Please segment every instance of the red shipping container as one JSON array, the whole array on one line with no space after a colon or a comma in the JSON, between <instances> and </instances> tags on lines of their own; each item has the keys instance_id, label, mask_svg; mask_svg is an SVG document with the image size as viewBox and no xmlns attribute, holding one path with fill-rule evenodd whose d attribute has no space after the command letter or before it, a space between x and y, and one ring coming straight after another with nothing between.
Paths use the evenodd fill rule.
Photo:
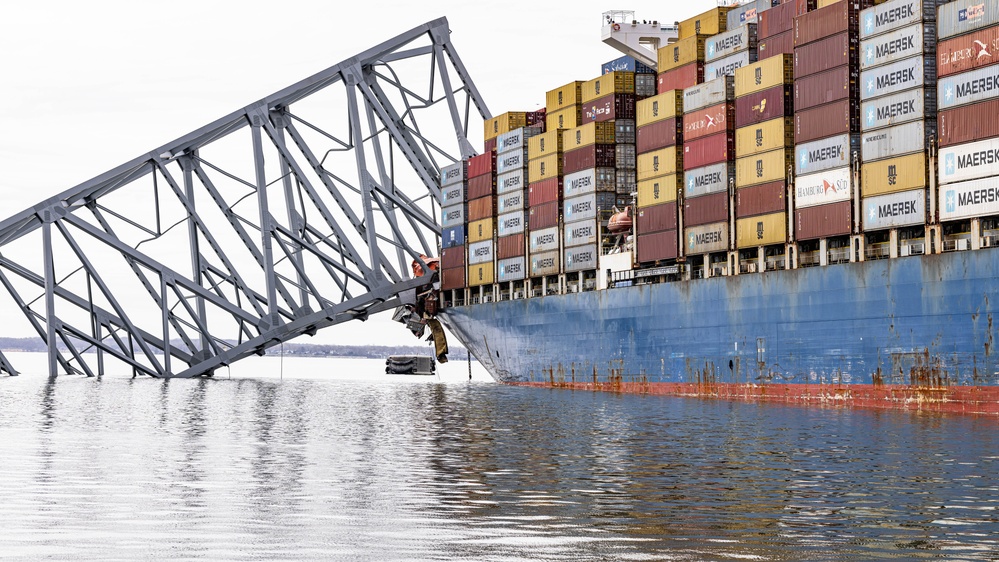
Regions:
<instances>
[{"instance_id":1,"label":"red shipping container","mask_svg":"<svg viewBox=\"0 0 999 562\"><path fill-rule=\"evenodd\" d=\"M847 66L859 67L859 36L845 32L822 39L795 49L793 54L794 72L794 77L796 81L807 76L838 67Z\"/></svg>"},{"instance_id":2,"label":"red shipping container","mask_svg":"<svg viewBox=\"0 0 999 562\"><path fill-rule=\"evenodd\" d=\"M782 33L793 31L793 23L797 7L792 3L786 3L758 13L757 26L757 36L760 41Z\"/></svg>"},{"instance_id":3,"label":"red shipping container","mask_svg":"<svg viewBox=\"0 0 999 562\"><path fill-rule=\"evenodd\" d=\"M696 62L658 74L658 84L657 93L665 93L671 90L688 88L704 81L704 66L703 62Z\"/></svg>"},{"instance_id":4,"label":"red shipping container","mask_svg":"<svg viewBox=\"0 0 999 562\"><path fill-rule=\"evenodd\" d=\"M464 245L461 245L443 249L441 255L441 265L444 270L451 268L464 268L466 263L465 255L466 249Z\"/></svg>"},{"instance_id":5,"label":"red shipping container","mask_svg":"<svg viewBox=\"0 0 999 562\"><path fill-rule=\"evenodd\" d=\"M843 99L852 98L859 101L859 72L856 67L842 66L837 68L809 76L800 80L796 78L794 82L794 106L796 112Z\"/></svg>"},{"instance_id":6,"label":"red shipping container","mask_svg":"<svg viewBox=\"0 0 999 562\"><path fill-rule=\"evenodd\" d=\"M663 260L676 258L678 242L677 235L677 230L669 230L655 233L642 235L638 235L636 241L637 261L640 263L648 263Z\"/></svg>"},{"instance_id":7,"label":"red shipping container","mask_svg":"<svg viewBox=\"0 0 999 562\"><path fill-rule=\"evenodd\" d=\"M726 131L734 131L734 116L735 108L734 103L727 102L688 113L683 116L683 129L682 138L687 142L713 134Z\"/></svg>"},{"instance_id":8,"label":"red shipping container","mask_svg":"<svg viewBox=\"0 0 999 562\"><path fill-rule=\"evenodd\" d=\"M471 199L479 198L493 195L495 192L495 177L491 174L475 176L468 180L468 198Z\"/></svg>"},{"instance_id":9,"label":"red shipping container","mask_svg":"<svg viewBox=\"0 0 999 562\"><path fill-rule=\"evenodd\" d=\"M999 120L994 117L999 114L999 99L990 100L940 111L938 115L938 145L942 147L991 138L999 137Z\"/></svg>"},{"instance_id":10,"label":"red shipping container","mask_svg":"<svg viewBox=\"0 0 999 562\"><path fill-rule=\"evenodd\" d=\"M727 133L720 133L701 138L691 142L685 142L683 149L683 169L688 170L721 162L733 160L735 152L734 147L735 141L734 136Z\"/></svg>"},{"instance_id":11,"label":"red shipping container","mask_svg":"<svg viewBox=\"0 0 999 562\"><path fill-rule=\"evenodd\" d=\"M691 227L729 220L729 196L727 192L719 192L686 199L684 201L684 227Z\"/></svg>"},{"instance_id":12,"label":"red shipping container","mask_svg":"<svg viewBox=\"0 0 999 562\"><path fill-rule=\"evenodd\" d=\"M544 203L561 201L562 195L562 179L556 177L529 184L528 191L528 198L529 206L532 207Z\"/></svg>"},{"instance_id":13,"label":"red shipping container","mask_svg":"<svg viewBox=\"0 0 999 562\"><path fill-rule=\"evenodd\" d=\"M527 113L526 118L526 125L529 127L533 127L540 126L540 133L544 133L546 129L546 108L543 108L536 111Z\"/></svg>"},{"instance_id":14,"label":"red shipping container","mask_svg":"<svg viewBox=\"0 0 999 562\"><path fill-rule=\"evenodd\" d=\"M792 86L783 84L772 88L737 98L735 102L736 115L735 120L736 129L757 124L769 120L793 115L793 101Z\"/></svg>"},{"instance_id":15,"label":"red shipping container","mask_svg":"<svg viewBox=\"0 0 999 562\"><path fill-rule=\"evenodd\" d=\"M851 104L851 100L845 99L803 111L794 113L795 133L795 144L798 144L834 135L860 131L859 104Z\"/></svg>"},{"instance_id":16,"label":"red shipping container","mask_svg":"<svg viewBox=\"0 0 999 562\"><path fill-rule=\"evenodd\" d=\"M484 144L484 153L495 153L498 137L493 138L485 141Z\"/></svg>"},{"instance_id":17,"label":"red shipping container","mask_svg":"<svg viewBox=\"0 0 999 562\"><path fill-rule=\"evenodd\" d=\"M758 62L773 56L784 54L793 55L794 50L793 35L793 31L787 31L759 41L758 46Z\"/></svg>"},{"instance_id":18,"label":"red shipping container","mask_svg":"<svg viewBox=\"0 0 999 562\"><path fill-rule=\"evenodd\" d=\"M441 272L441 288L445 290L465 288L465 267L461 267L459 268L444 268Z\"/></svg>"},{"instance_id":19,"label":"red shipping container","mask_svg":"<svg viewBox=\"0 0 999 562\"><path fill-rule=\"evenodd\" d=\"M946 40L937 44L937 77L942 77L995 64L999 61L999 29L999 25L979 30L968 34Z\"/></svg>"},{"instance_id":20,"label":"red shipping container","mask_svg":"<svg viewBox=\"0 0 999 562\"><path fill-rule=\"evenodd\" d=\"M770 183L736 189L736 218L742 218L778 212L786 212L786 184L783 180Z\"/></svg>"},{"instance_id":21,"label":"red shipping container","mask_svg":"<svg viewBox=\"0 0 999 562\"><path fill-rule=\"evenodd\" d=\"M795 225L796 239L800 241L835 236L847 235L851 233L852 225L852 200L799 209L795 210Z\"/></svg>"},{"instance_id":22,"label":"red shipping container","mask_svg":"<svg viewBox=\"0 0 999 562\"><path fill-rule=\"evenodd\" d=\"M582 119L583 123L608 121L620 119L635 119L636 111L636 101L635 94L611 94L582 105Z\"/></svg>"},{"instance_id":23,"label":"red shipping container","mask_svg":"<svg viewBox=\"0 0 999 562\"><path fill-rule=\"evenodd\" d=\"M468 161L468 174L469 178L491 174L495 171L495 151L490 151L480 155L471 157Z\"/></svg>"},{"instance_id":24,"label":"red shipping container","mask_svg":"<svg viewBox=\"0 0 999 562\"><path fill-rule=\"evenodd\" d=\"M793 23L795 48L826 37L849 31L856 35L859 28L860 10L864 6L859 2L852 0L844 0L804 14L794 18Z\"/></svg>"},{"instance_id":25,"label":"red shipping container","mask_svg":"<svg viewBox=\"0 0 999 562\"><path fill-rule=\"evenodd\" d=\"M638 154L649 152L677 144L678 139L683 138L680 134L680 127L681 121L676 118L670 118L637 128L636 150Z\"/></svg>"},{"instance_id":26,"label":"red shipping container","mask_svg":"<svg viewBox=\"0 0 999 562\"><path fill-rule=\"evenodd\" d=\"M600 167L607 167L614 168L616 160L616 145L612 144L593 144L588 146L568 151L563 154L563 174L566 175L586 169Z\"/></svg>"},{"instance_id":27,"label":"red shipping container","mask_svg":"<svg viewBox=\"0 0 999 562\"><path fill-rule=\"evenodd\" d=\"M677 204L674 200L674 202L664 203L651 206L638 208L635 217L635 230L638 235L647 234L671 229L675 231L678 227Z\"/></svg>"},{"instance_id":28,"label":"red shipping container","mask_svg":"<svg viewBox=\"0 0 999 562\"><path fill-rule=\"evenodd\" d=\"M816 0L782 0L779 5L792 3L795 5L794 16L799 16L812 10L815 10L817 6Z\"/></svg>"},{"instance_id":29,"label":"red shipping container","mask_svg":"<svg viewBox=\"0 0 999 562\"><path fill-rule=\"evenodd\" d=\"M496 215L496 199L492 195L475 199L470 199L468 203L468 222L479 220L491 217Z\"/></svg>"},{"instance_id":30,"label":"red shipping container","mask_svg":"<svg viewBox=\"0 0 999 562\"><path fill-rule=\"evenodd\" d=\"M497 238L498 245L497 254L498 259L505 259L522 256L526 255L525 236L523 232L515 234Z\"/></svg>"},{"instance_id":31,"label":"red shipping container","mask_svg":"<svg viewBox=\"0 0 999 562\"><path fill-rule=\"evenodd\" d=\"M557 200L552 202L542 203L531 207L529 212L528 229L532 231L553 227L558 225L560 212L560 204Z\"/></svg>"}]
</instances>

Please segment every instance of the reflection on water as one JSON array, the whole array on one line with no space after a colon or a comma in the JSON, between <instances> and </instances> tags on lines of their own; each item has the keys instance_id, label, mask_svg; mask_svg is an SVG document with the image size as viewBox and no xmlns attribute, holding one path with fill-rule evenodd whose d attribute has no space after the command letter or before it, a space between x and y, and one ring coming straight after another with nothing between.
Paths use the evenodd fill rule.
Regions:
<instances>
[{"instance_id":1,"label":"reflection on water","mask_svg":"<svg viewBox=\"0 0 999 562\"><path fill-rule=\"evenodd\" d=\"M999 557L999 431L991 418L877 411L824 409L503 387L475 382L352 377L162 381L148 379L21 376L0 379L0 551L3 557L118 560L181 558L221 559L474 560L833 560L873 558L987 560Z\"/></svg>"}]
</instances>

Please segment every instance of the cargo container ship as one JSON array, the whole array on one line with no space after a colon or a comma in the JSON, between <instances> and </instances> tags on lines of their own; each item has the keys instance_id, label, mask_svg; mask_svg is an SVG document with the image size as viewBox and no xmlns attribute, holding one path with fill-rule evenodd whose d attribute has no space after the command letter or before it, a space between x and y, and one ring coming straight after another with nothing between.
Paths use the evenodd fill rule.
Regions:
<instances>
[{"instance_id":1,"label":"cargo container ship","mask_svg":"<svg viewBox=\"0 0 999 562\"><path fill-rule=\"evenodd\" d=\"M999 265L999 111L999 4L982 0L759 1L714 9L672 27L675 37L657 48L654 65L628 56L604 64L602 75L549 90L544 111L507 113L484 122L484 153L442 169L441 319L498 381L511 384L816 404L999 414L999 369L995 348ZM605 14L605 36L646 24L615 12Z\"/></svg>"}]
</instances>

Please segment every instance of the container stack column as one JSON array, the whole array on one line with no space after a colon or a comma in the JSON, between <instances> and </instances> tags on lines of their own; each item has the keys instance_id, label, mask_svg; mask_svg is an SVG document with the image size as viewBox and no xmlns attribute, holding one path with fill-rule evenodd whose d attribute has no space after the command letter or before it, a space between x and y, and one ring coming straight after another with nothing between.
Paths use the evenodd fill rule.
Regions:
<instances>
[{"instance_id":1,"label":"container stack column","mask_svg":"<svg viewBox=\"0 0 999 562\"><path fill-rule=\"evenodd\" d=\"M440 177L442 196L441 223L442 227L441 258L441 288L445 306L466 304L465 288L466 284L466 247L467 219L465 202L467 195L467 159L440 169Z\"/></svg>"},{"instance_id":2,"label":"container stack column","mask_svg":"<svg viewBox=\"0 0 999 562\"><path fill-rule=\"evenodd\" d=\"M496 183L497 203L496 207L497 251L496 279L500 300L523 298L527 295L523 284L527 277L526 248L526 227L528 160L527 150L529 138L542 132L544 126L528 126L500 135L497 139L497 179Z\"/></svg>"},{"instance_id":3,"label":"container stack column","mask_svg":"<svg viewBox=\"0 0 999 562\"><path fill-rule=\"evenodd\" d=\"M635 237L635 263L640 266L673 265L678 257L678 241L679 217L677 199L679 188L683 180L681 143L682 137L682 90L671 90L638 102L637 107L637 196L634 225Z\"/></svg>"},{"instance_id":4,"label":"container stack column","mask_svg":"<svg viewBox=\"0 0 999 562\"><path fill-rule=\"evenodd\" d=\"M471 292L470 304L493 301L494 296L492 288L495 277L495 250L496 154L491 151L484 154L470 158L468 164L469 179L467 212L468 220L467 247L467 282Z\"/></svg>"}]
</instances>

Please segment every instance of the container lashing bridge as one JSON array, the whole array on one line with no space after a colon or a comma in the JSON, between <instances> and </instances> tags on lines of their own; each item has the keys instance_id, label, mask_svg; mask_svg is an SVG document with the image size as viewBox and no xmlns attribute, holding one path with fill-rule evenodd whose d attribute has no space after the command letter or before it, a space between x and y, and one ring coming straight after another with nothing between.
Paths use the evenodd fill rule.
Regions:
<instances>
[{"instance_id":1,"label":"container lashing bridge","mask_svg":"<svg viewBox=\"0 0 999 562\"><path fill-rule=\"evenodd\" d=\"M0 305L7 319L20 312L47 348L49 374L102 375L114 362L135 373L157 377L209 376L219 368L299 336L409 303L432 277L412 277L411 262L430 272L421 255L436 255L440 235L438 169L475 153L467 137L469 123L491 117L451 42L447 19L441 18L415 28L0 222ZM0 372L18 374L7 358L0 353Z\"/></svg>"}]
</instances>

